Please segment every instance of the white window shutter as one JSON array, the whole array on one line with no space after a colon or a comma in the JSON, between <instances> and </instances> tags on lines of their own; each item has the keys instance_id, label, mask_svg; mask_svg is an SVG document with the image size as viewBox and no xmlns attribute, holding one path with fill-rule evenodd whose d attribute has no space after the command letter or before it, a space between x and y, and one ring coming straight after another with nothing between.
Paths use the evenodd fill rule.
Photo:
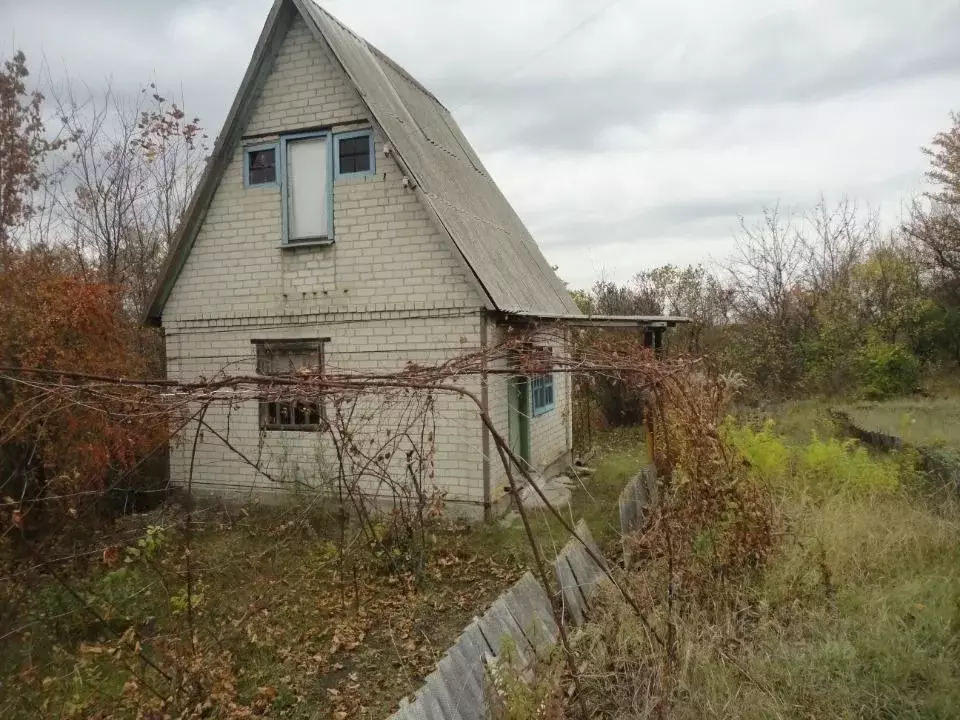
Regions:
<instances>
[{"instance_id":1,"label":"white window shutter","mask_svg":"<svg viewBox=\"0 0 960 720\"><path fill-rule=\"evenodd\" d=\"M327 187L328 177L328 150L325 138L306 138L287 142L286 162L287 186L288 239L292 242L308 239L327 237L329 230Z\"/></svg>"}]
</instances>

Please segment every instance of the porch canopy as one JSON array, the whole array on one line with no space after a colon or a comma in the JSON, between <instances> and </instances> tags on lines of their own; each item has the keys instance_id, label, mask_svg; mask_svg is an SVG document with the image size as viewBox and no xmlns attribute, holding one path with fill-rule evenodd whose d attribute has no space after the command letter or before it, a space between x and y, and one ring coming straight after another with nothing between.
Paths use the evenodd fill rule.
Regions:
<instances>
[{"instance_id":1,"label":"porch canopy","mask_svg":"<svg viewBox=\"0 0 960 720\"><path fill-rule=\"evenodd\" d=\"M504 314L507 322L522 324L547 324L552 323L569 327L603 329L636 329L644 331L644 344L655 349L662 348L663 332L670 327L691 322L690 318L682 316L656 315L593 315L571 314L543 314L520 312L509 312Z\"/></svg>"}]
</instances>

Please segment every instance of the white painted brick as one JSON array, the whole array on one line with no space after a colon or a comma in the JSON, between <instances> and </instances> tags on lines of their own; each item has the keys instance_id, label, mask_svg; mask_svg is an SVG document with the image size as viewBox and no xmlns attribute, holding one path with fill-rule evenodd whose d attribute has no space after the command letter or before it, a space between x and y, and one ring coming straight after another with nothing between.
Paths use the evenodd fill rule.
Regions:
<instances>
[{"instance_id":1,"label":"white painted brick","mask_svg":"<svg viewBox=\"0 0 960 720\"><path fill-rule=\"evenodd\" d=\"M281 202L278 188L244 188L242 144L238 143L212 201L204 223L164 310L169 376L187 380L220 372L249 373L256 371L252 338L331 337L327 358L329 367L368 370L398 369L408 362L438 362L479 346L480 322L488 322L491 343L497 336L494 322L480 320L482 301L448 238L440 234L414 192L402 188L402 174L393 160L383 155L384 138L376 135L376 174L334 184L334 246L281 251ZM243 134L265 138L310 126L327 125L353 130L372 118L325 46L315 40L299 17L289 30ZM437 400L436 482L455 500L482 501L481 425L474 407L462 398L446 396ZM256 403L246 403L237 408L213 408L206 419L222 433L229 429L231 442L249 457L262 456L267 467L316 481L325 472L316 459L328 451L309 433L259 433ZM269 490L270 483L208 432L198 448L194 485L226 492ZM557 410L532 422L534 462L548 463L567 447L569 419L561 410L566 381L557 377ZM506 375L491 375L489 381L491 412L502 432L507 433ZM184 483L189 471L189 447L182 441L172 449L173 481ZM496 454L491 461L494 490L506 482ZM479 394L479 378L463 378L462 386ZM372 424L390 425L388 412Z\"/></svg>"}]
</instances>

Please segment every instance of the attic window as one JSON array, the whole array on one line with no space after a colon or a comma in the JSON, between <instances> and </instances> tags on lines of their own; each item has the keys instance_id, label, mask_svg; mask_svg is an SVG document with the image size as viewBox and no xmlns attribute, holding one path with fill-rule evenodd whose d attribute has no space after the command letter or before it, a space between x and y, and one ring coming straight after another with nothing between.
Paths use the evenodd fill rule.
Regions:
<instances>
[{"instance_id":1,"label":"attic window","mask_svg":"<svg viewBox=\"0 0 960 720\"><path fill-rule=\"evenodd\" d=\"M277 148L275 144L271 145L247 148L245 152L245 184L249 187L256 186L275 185L277 181Z\"/></svg>"},{"instance_id":2,"label":"attic window","mask_svg":"<svg viewBox=\"0 0 960 720\"><path fill-rule=\"evenodd\" d=\"M374 158L372 133L368 130L341 134L336 136L336 173L337 177L352 175L371 174L374 170Z\"/></svg>"}]
</instances>

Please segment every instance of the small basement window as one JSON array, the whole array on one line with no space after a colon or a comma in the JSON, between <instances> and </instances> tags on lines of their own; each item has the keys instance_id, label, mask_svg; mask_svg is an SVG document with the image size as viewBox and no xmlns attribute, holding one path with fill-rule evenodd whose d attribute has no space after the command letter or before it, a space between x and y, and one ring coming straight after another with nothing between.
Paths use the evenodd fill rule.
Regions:
<instances>
[{"instance_id":1,"label":"small basement window","mask_svg":"<svg viewBox=\"0 0 960 720\"><path fill-rule=\"evenodd\" d=\"M336 136L336 177L351 175L368 174L374 172L374 150L373 137L371 131L359 131L350 133L344 133Z\"/></svg>"},{"instance_id":2,"label":"small basement window","mask_svg":"<svg viewBox=\"0 0 960 720\"><path fill-rule=\"evenodd\" d=\"M553 373L535 376L530 380L531 392L532 414L536 416L544 414L555 408L555 402Z\"/></svg>"},{"instance_id":3,"label":"small basement window","mask_svg":"<svg viewBox=\"0 0 960 720\"><path fill-rule=\"evenodd\" d=\"M253 341L256 347L258 374L274 376L297 376L323 373L323 350L326 339L320 340L307 340ZM323 405L318 401L306 398L301 400L260 400L259 405L259 426L261 430L317 431L321 427L324 417Z\"/></svg>"},{"instance_id":4,"label":"small basement window","mask_svg":"<svg viewBox=\"0 0 960 720\"><path fill-rule=\"evenodd\" d=\"M264 146L252 147L245 149L245 185L249 187L275 185L277 181L277 146L275 144Z\"/></svg>"}]
</instances>

